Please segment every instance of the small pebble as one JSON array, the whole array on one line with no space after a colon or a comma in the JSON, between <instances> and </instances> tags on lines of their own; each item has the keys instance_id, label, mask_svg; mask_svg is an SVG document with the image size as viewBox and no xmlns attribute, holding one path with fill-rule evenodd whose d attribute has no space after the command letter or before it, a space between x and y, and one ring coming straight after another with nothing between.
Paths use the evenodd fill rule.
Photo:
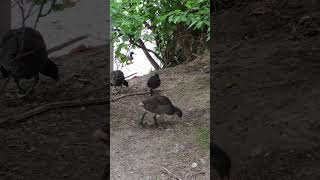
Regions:
<instances>
[{"instance_id":1,"label":"small pebble","mask_svg":"<svg viewBox=\"0 0 320 180\"><path fill-rule=\"evenodd\" d=\"M197 163L192 163L191 168L196 168L197 167Z\"/></svg>"}]
</instances>

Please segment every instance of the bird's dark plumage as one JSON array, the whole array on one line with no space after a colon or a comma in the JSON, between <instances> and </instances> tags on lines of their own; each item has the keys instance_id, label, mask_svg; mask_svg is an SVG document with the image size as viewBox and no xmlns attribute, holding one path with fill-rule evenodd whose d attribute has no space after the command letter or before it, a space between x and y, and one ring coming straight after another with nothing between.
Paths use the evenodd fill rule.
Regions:
<instances>
[{"instance_id":1,"label":"bird's dark plumage","mask_svg":"<svg viewBox=\"0 0 320 180\"><path fill-rule=\"evenodd\" d=\"M182 116L182 111L178 108L173 105L169 98L168 98L164 96L152 96L148 97L144 100L140 104L145 110L155 114L154 116L155 124L157 127L156 115L166 114L169 115L177 114L177 115L180 119ZM144 120L145 113L144 113L140 123L141 125L143 122L143 118Z\"/></svg>"},{"instance_id":2,"label":"bird's dark plumage","mask_svg":"<svg viewBox=\"0 0 320 180\"><path fill-rule=\"evenodd\" d=\"M129 56L128 54L127 56L128 60L133 60L133 56L131 55L136 54L134 52L130 52Z\"/></svg>"},{"instance_id":3,"label":"bird's dark plumage","mask_svg":"<svg viewBox=\"0 0 320 180\"><path fill-rule=\"evenodd\" d=\"M116 88L116 87L120 86L122 89L122 85L127 86L128 88L128 83L125 79L123 72L120 70L115 70L117 71L113 71L111 75L111 77L110 84Z\"/></svg>"},{"instance_id":4,"label":"bird's dark plumage","mask_svg":"<svg viewBox=\"0 0 320 180\"><path fill-rule=\"evenodd\" d=\"M161 83L160 79L158 74L156 74L152 76L148 79L147 84L147 85L150 89L150 93L152 97L153 94L153 89L155 89L159 87Z\"/></svg>"},{"instance_id":5,"label":"bird's dark plumage","mask_svg":"<svg viewBox=\"0 0 320 180\"><path fill-rule=\"evenodd\" d=\"M7 32L2 39L1 44L0 67L1 74L5 78L13 77L20 91L24 91L19 84L20 79L27 79L34 78L36 82L31 86L29 90L32 90L34 86L38 83L39 77L39 73L43 74L52 78L56 80L59 80L58 68L56 64L48 58L48 55L45 42L40 32L29 27L14 29Z\"/></svg>"},{"instance_id":6,"label":"bird's dark plumage","mask_svg":"<svg viewBox=\"0 0 320 180\"><path fill-rule=\"evenodd\" d=\"M213 144L210 149L210 153L212 157L211 159L211 163L210 163L213 168L216 169L217 172L221 179L228 178L229 180L231 165L231 160L229 156L217 145L213 143Z\"/></svg>"}]
</instances>

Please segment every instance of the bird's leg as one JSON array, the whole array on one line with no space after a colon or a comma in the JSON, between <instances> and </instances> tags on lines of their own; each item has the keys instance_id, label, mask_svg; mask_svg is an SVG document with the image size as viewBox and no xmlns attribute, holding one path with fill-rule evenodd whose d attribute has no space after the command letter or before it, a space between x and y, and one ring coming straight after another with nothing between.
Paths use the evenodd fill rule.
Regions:
<instances>
[{"instance_id":1,"label":"bird's leg","mask_svg":"<svg viewBox=\"0 0 320 180\"><path fill-rule=\"evenodd\" d=\"M153 93L153 89L150 89L150 94L152 97Z\"/></svg>"},{"instance_id":2,"label":"bird's leg","mask_svg":"<svg viewBox=\"0 0 320 180\"><path fill-rule=\"evenodd\" d=\"M144 113L141 119L140 123L142 126L144 118L147 112L144 112Z\"/></svg>"},{"instance_id":3,"label":"bird's leg","mask_svg":"<svg viewBox=\"0 0 320 180\"><path fill-rule=\"evenodd\" d=\"M26 95L27 95L33 91L35 86L38 85L39 81L39 75L38 73L35 77L34 75L34 81L32 85L30 86L25 94Z\"/></svg>"},{"instance_id":4,"label":"bird's leg","mask_svg":"<svg viewBox=\"0 0 320 180\"><path fill-rule=\"evenodd\" d=\"M157 129L158 125L156 118L156 113L154 116L155 126Z\"/></svg>"},{"instance_id":5,"label":"bird's leg","mask_svg":"<svg viewBox=\"0 0 320 180\"><path fill-rule=\"evenodd\" d=\"M121 93L122 88L122 84L120 87L119 93Z\"/></svg>"}]
</instances>

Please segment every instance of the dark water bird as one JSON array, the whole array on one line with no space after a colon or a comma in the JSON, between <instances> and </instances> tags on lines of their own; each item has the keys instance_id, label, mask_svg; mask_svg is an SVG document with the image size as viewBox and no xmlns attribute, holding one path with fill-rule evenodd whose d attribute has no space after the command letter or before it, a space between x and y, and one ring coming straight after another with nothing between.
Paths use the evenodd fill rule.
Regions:
<instances>
[{"instance_id":1,"label":"dark water bird","mask_svg":"<svg viewBox=\"0 0 320 180\"><path fill-rule=\"evenodd\" d=\"M211 166L215 169L222 180L227 179L229 179L230 175L231 164L231 160L229 156L217 145L213 143L211 147L210 148L210 153L212 157L211 160Z\"/></svg>"},{"instance_id":2,"label":"dark water bird","mask_svg":"<svg viewBox=\"0 0 320 180\"><path fill-rule=\"evenodd\" d=\"M19 89L19 96L22 97L28 95L34 88L38 84L39 80L39 73L47 76L57 81L59 80L58 68L56 64L48 58L47 48L43 37L40 32L29 27L24 27L26 28L13 29L7 32L2 39L1 43L0 64L0 71L2 75L6 80L5 84L0 91L4 90L11 77L14 79L16 84ZM21 87L19 82L23 79L30 79L32 78L34 79L34 83L26 90Z\"/></svg>"},{"instance_id":3,"label":"dark water bird","mask_svg":"<svg viewBox=\"0 0 320 180\"><path fill-rule=\"evenodd\" d=\"M136 53L132 52L129 52L131 53L127 55L127 59L129 60L133 60L133 56L132 55Z\"/></svg>"},{"instance_id":4,"label":"dark water bird","mask_svg":"<svg viewBox=\"0 0 320 180\"><path fill-rule=\"evenodd\" d=\"M115 70L117 71L113 71L111 75L111 78L110 83L112 87L113 85L116 90L118 89L116 87L120 86L120 90L121 90L123 85L127 87L128 87L128 83L125 79L124 74L121 70Z\"/></svg>"},{"instance_id":5,"label":"dark water bird","mask_svg":"<svg viewBox=\"0 0 320 180\"><path fill-rule=\"evenodd\" d=\"M152 97L153 94L153 89L155 89L159 87L161 83L160 79L158 74L156 74L152 76L148 79L147 84L147 85L150 89L150 93Z\"/></svg>"},{"instance_id":6,"label":"dark water bird","mask_svg":"<svg viewBox=\"0 0 320 180\"><path fill-rule=\"evenodd\" d=\"M146 111L148 111L154 114L154 116L155 126L158 127L158 124L156 119L156 115L160 115L164 114L171 115L177 114L177 115L180 119L182 116L182 112L180 109L173 105L169 98L168 98L164 96L149 96L138 105L142 106ZM144 112L144 113L141 119L140 123L142 126L144 118L147 112Z\"/></svg>"}]
</instances>

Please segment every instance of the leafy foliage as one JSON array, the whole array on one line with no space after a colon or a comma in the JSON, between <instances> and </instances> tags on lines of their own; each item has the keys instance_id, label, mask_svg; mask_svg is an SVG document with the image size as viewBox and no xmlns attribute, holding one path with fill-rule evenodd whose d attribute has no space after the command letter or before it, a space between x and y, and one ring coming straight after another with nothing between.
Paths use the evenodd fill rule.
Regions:
<instances>
[{"instance_id":1,"label":"leafy foliage","mask_svg":"<svg viewBox=\"0 0 320 180\"><path fill-rule=\"evenodd\" d=\"M178 27L185 27L185 29L197 32L205 32L207 35L207 42L210 37L210 0L183 0L179 1L157 0L111 0L111 11L112 25L114 28L112 35L116 49L115 50L115 56L124 63L127 61L126 57L123 53L128 52L131 44L133 48L137 48L134 43L140 39L146 42L151 42L156 44L156 53L163 57L169 42L173 40L175 31L179 31Z\"/></svg>"}]
</instances>

